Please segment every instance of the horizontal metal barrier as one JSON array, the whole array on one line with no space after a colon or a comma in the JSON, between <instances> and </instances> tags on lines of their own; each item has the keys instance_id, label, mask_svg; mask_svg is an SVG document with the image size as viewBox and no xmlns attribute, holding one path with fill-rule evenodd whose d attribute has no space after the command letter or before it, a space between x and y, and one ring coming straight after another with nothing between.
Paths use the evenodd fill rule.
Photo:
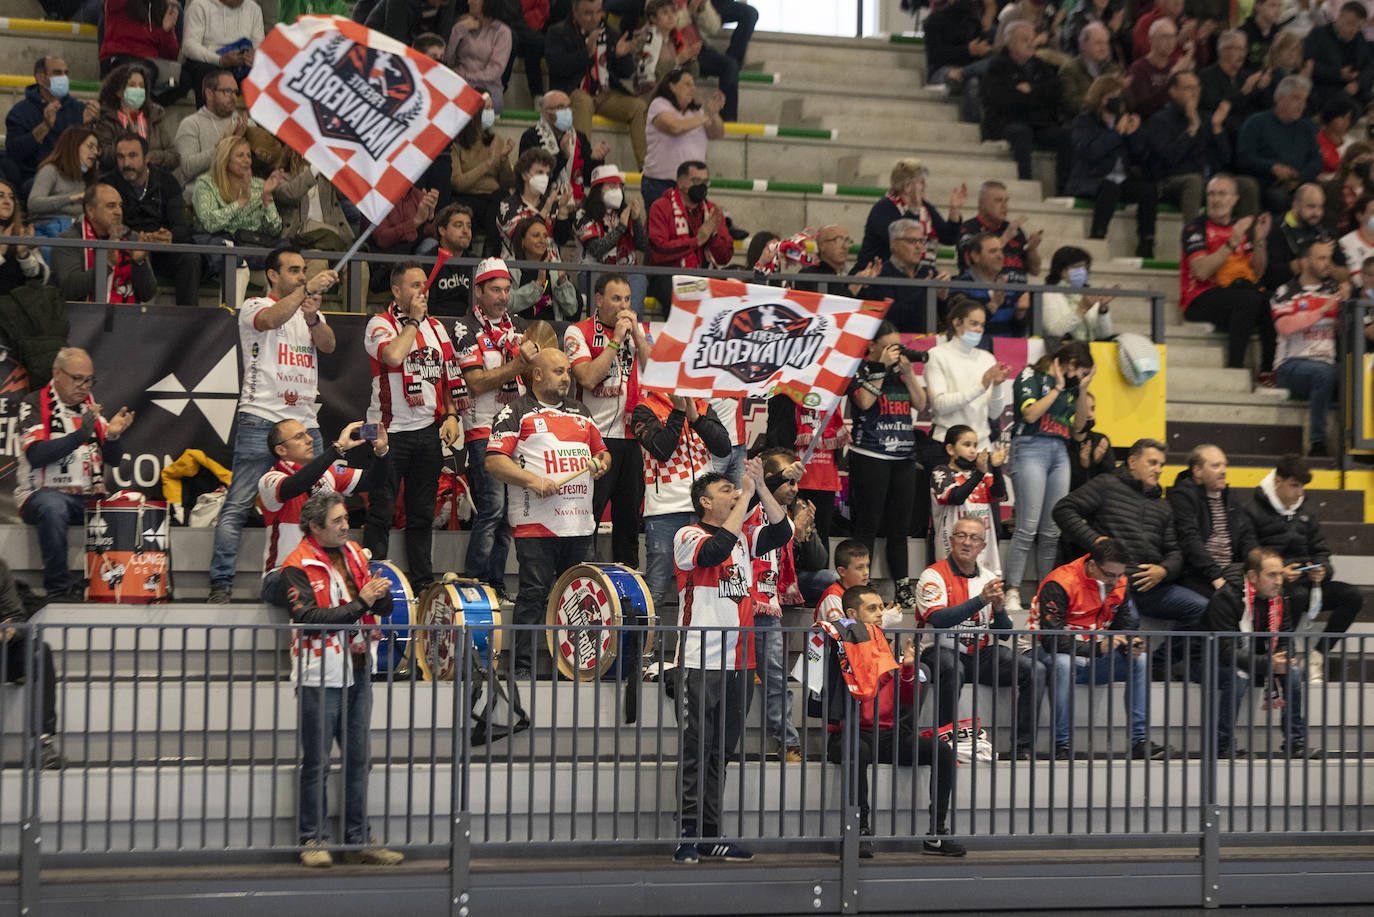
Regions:
<instances>
[{"instance_id":1,"label":"horizontal metal barrier","mask_svg":"<svg viewBox=\"0 0 1374 917\"><path fill-rule=\"evenodd\" d=\"M584 303L590 303L596 275L606 273L630 273L652 276L686 275L710 278L773 283L798 280L825 285L845 282L845 278L803 277L796 274L776 274L762 279L750 269L689 269L643 265L608 265L595 262L531 261L507 260L507 264L523 270L557 269L574 275ZM221 303L234 303L236 295L234 275L237 261L243 257L264 258L272 249L262 247L185 244L70 239L57 237L11 238L8 243L57 248L68 247L101 250L139 250L154 253L195 253L221 260ZM933 332L938 326L937 293L946 290L992 290L1030 294L1030 335L1040 335L1042 328L1042 296L1046 293L1065 293L1066 287L1024 283L985 283L968 281L882 277L881 286L925 289L925 326ZM433 255L404 255L358 251L345 267L348 282L346 312L365 312L361 267L364 263L387 265L413 261L429 267L438 259ZM1165 295L1155 291L1087 288L1094 292L1108 293L1116 300L1143 300L1149 303L1151 340L1158 344L1165 343ZM332 267L344 253L312 250L302 253L307 260L327 260ZM92 265L100 273L95 289L105 289L107 261L97 258ZM445 262L474 268L480 259L462 256Z\"/></svg>"}]
</instances>

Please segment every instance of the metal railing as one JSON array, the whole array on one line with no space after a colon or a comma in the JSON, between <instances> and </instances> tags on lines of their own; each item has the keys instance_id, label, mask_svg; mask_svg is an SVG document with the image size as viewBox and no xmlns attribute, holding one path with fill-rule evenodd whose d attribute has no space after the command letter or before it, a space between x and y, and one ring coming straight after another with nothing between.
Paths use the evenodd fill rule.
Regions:
<instances>
[{"instance_id":1,"label":"metal railing","mask_svg":"<svg viewBox=\"0 0 1374 917\"><path fill-rule=\"evenodd\" d=\"M272 249L255 247L138 242L135 246L125 242L39 237L9 240L35 246L87 248L100 251L137 249L154 253L193 253L222 260L220 302L233 304L236 300L236 262L245 257L264 258ZM874 286L924 289L925 327L933 333L939 325L938 291L994 290L1031 295L1029 334L1042 334L1042 294L1067 292L1067 287L1024 283L986 283L965 281L882 277L868 282ZM654 277L685 275L756 282L756 275L751 269L686 269L669 267L609 265L592 262L531 262L508 259L507 264L525 270L557 269L574 275L584 305L591 302L596 275L607 273L631 273ZM413 260L429 268L438 259L433 255L409 255L359 251L345 265L346 291L345 312L366 312L366 295L362 278L362 264L392 265ZM1165 295L1153 290L1105 290L1116 300L1145 300L1149 305L1150 339L1158 344L1165 343ZM770 275L767 282L787 281L839 285L845 282L844 277L804 276L788 273ZM108 265L104 258L93 258L93 268L98 272L94 289L106 289ZM303 251L303 256L308 260L327 260L332 267L343 252ZM450 259L446 262L474 269L480 259L467 257Z\"/></svg>"},{"instance_id":2,"label":"metal railing","mask_svg":"<svg viewBox=\"0 0 1374 917\"><path fill-rule=\"evenodd\" d=\"M749 674L709 670L694 689L704 693L717 679L740 677L744 689L715 709L708 694L690 698L693 681L668 678L675 690L641 679L641 666L673 676L674 645L688 629L654 625L559 632L571 642L583 641L593 669L612 666L603 680L512 680L487 664L472 640L490 646L491 627L402 627L395 632L452 659L453 681L423 681L417 664L371 684L366 810L378 842L413 850L445 851L449 857L526 853L540 849L568 855L660 844L665 858L679 837L684 709L691 702L741 726L735 749L711 746L702 738L696 753L724 773L720 835L766 850L809 849L845 852L863 825L856 813L867 785L872 816L866 821L879 847L920 843L933 825L932 790L951 777L948 815L941 826L968 845L1004 849L1051 837L1074 845L1221 842L1222 838L1349 839L1374 827L1374 800L1365 799L1367 637L1350 635L1326 649L1328 673L1341 679L1311 684L1296 663L1290 676L1273 673L1260 647L1271 635L1145 634L1136 673L1152 665L1169 675L1145 682L1143 723L1131 713L1141 682L1130 680L1131 653L1113 653L1118 684L1073 685L1060 681L1075 666L1056 668L1038 650L1022 665L1035 673L1017 681L1007 663L1019 638L1070 632L1012 632L1001 664L976 653L962 663L964 686L950 719L984 732L991 758L976 753L950 772L942 747L920 735L934 729L949 689L929 631L893 633L898 645L924 637L931 670L919 699L899 694L889 709L892 731L858 727L861 705L829 677L839 699L795 716L802 762L782 763L763 721L761 689ZM16 859L22 883L66 856L111 857L111 862L160 853L298 851L300 729L304 693L291 685L287 626L20 624L23 652L0 654L0 858ZM43 770L43 686L55 685L61 770ZM801 656L800 682L789 685L798 709L809 705L807 685L823 682L820 662ZM617 670L611 657L627 633L652 641L644 658ZM319 801L327 800L334 847L343 847L338 772ZM1068 698L1068 740L1056 761L1054 697ZM1219 737L1229 686L1240 720L1230 741ZM549 627L503 627L504 639L529 635L542 645ZM1296 659L1315 634L1281 637ZM1018 723L1018 702L1026 691L1045 693ZM1307 723L1302 734L1286 731L1300 711ZM801 627L781 631L791 641L805 640ZM53 647L53 672L45 667L43 644ZM860 769L860 747L878 750Z\"/></svg>"}]
</instances>

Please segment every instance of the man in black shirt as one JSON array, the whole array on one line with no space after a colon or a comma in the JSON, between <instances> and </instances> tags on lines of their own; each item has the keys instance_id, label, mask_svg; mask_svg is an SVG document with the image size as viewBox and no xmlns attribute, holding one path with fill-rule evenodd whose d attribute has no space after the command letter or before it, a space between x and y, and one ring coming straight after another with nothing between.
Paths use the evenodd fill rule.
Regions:
<instances>
[{"instance_id":1,"label":"man in black shirt","mask_svg":"<svg viewBox=\"0 0 1374 917\"><path fill-rule=\"evenodd\" d=\"M443 208L436 217L439 240L438 260L430 273L427 290L431 310L437 315L460 316L466 314L472 306L471 292L472 268L454 263L451 259L464 257L471 242L473 211L465 205L454 202Z\"/></svg>"},{"instance_id":2,"label":"man in black shirt","mask_svg":"<svg viewBox=\"0 0 1374 917\"><path fill-rule=\"evenodd\" d=\"M818 264L801 268L799 274L837 277L845 274L852 239L844 228L835 223L821 227L816 236ZM850 284L798 281L794 284L797 289L821 293L862 297L866 295L864 285L858 282ZM882 266L882 259L874 258L867 266L853 271L852 276L865 278L877 276Z\"/></svg>"},{"instance_id":3,"label":"man in black shirt","mask_svg":"<svg viewBox=\"0 0 1374 917\"><path fill-rule=\"evenodd\" d=\"M190 243L192 229L189 222L181 185L170 173L147 164L147 140L134 133L125 133L116 140L115 154L116 168L101 179L120 193L125 225L142 241L161 243ZM198 305L202 261L199 255L191 253L151 253L150 257L155 273L160 280L174 282L177 303L181 305Z\"/></svg>"}]
</instances>

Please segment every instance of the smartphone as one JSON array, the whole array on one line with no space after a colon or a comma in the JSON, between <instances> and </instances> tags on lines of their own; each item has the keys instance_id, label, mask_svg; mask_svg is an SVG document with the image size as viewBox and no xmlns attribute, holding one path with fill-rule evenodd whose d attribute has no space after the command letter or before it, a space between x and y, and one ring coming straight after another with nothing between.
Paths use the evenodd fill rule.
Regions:
<instances>
[{"instance_id":1,"label":"smartphone","mask_svg":"<svg viewBox=\"0 0 1374 917\"><path fill-rule=\"evenodd\" d=\"M379 424L375 423L365 423L360 427L359 438L364 441L377 441L379 434Z\"/></svg>"},{"instance_id":2,"label":"smartphone","mask_svg":"<svg viewBox=\"0 0 1374 917\"><path fill-rule=\"evenodd\" d=\"M1296 572L1307 572L1323 568L1323 564L1310 564L1296 568Z\"/></svg>"}]
</instances>

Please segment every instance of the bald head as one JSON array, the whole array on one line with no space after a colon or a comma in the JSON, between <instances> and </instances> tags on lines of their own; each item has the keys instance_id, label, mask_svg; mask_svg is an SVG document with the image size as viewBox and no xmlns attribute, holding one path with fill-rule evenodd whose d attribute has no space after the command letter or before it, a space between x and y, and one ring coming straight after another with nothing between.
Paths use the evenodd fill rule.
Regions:
<instances>
[{"instance_id":1,"label":"bald head","mask_svg":"<svg viewBox=\"0 0 1374 917\"><path fill-rule=\"evenodd\" d=\"M570 97L565 93L555 90L551 90L543 95L540 106L541 117L549 126L554 127L557 119L557 114L560 109L570 109Z\"/></svg>"},{"instance_id":2,"label":"bald head","mask_svg":"<svg viewBox=\"0 0 1374 917\"><path fill-rule=\"evenodd\" d=\"M1296 222L1309 227L1317 225L1323 217L1325 204L1325 197L1321 187L1314 183L1308 183L1300 186L1293 195L1292 213Z\"/></svg>"},{"instance_id":3,"label":"bald head","mask_svg":"<svg viewBox=\"0 0 1374 917\"><path fill-rule=\"evenodd\" d=\"M53 361L53 384L59 399L64 405L74 405L84 401L90 395L94 380L94 372L93 363L86 351L75 347L64 347L59 350Z\"/></svg>"},{"instance_id":4,"label":"bald head","mask_svg":"<svg viewBox=\"0 0 1374 917\"><path fill-rule=\"evenodd\" d=\"M561 350L551 347L539 351L531 364L531 386L536 397L545 404L557 404L567 397L570 390L571 379L569 359Z\"/></svg>"}]
</instances>

